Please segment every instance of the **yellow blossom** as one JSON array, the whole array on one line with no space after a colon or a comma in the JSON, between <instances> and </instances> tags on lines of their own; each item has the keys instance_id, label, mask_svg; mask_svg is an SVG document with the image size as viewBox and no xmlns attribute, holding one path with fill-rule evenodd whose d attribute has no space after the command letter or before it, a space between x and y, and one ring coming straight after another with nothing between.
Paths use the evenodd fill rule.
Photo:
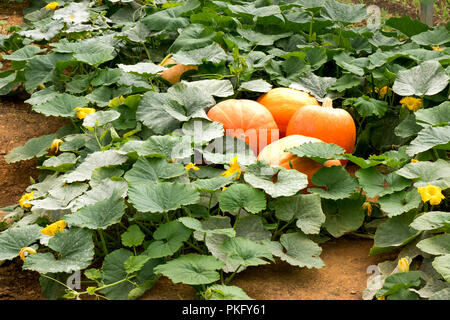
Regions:
<instances>
[{"instance_id":1,"label":"yellow blossom","mask_svg":"<svg viewBox=\"0 0 450 320\"><path fill-rule=\"evenodd\" d=\"M37 252L33 248L29 247L25 247L20 250L19 255L22 261L25 261L26 256L25 253L28 253L28 255L32 254L36 254Z\"/></svg>"},{"instance_id":2,"label":"yellow blossom","mask_svg":"<svg viewBox=\"0 0 450 320\"><path fill-rule=\"evenodd\" d=\"M445 197L442 193L442 191L440 187L429 184L427 186L423 187L418 187L417 189L418 191L421 195L422 201L425 202L430 201L428 202L432 205L439 205L441 201L441 200L445 199Z\"/></svg>"},{"instance_id":3,"label":"yellow blossom","mask_svg":"<svg viewBox=\"0 0 450 320\"><path fill-rule=\"evenodd\" d=\"M67 225L65 221L64 220L60 220L52 224L46 226L45 228L41 229L41 233L45 235L52 236L54 236L56 233L61 232L65 229Z\"/></svg>"},{"instance_id":4,"label":"yellow blossom","mask_svg":"<svg viewBox=\"0 0 450 320\"><path fill-rule=\"evenodd\" d=\"M416 159L411 159L412 164L413 163L416 163L420 161Z\"/></svg>"},{"instance_id":5,"label":"yellow blossom","mask_svg":"<svg viewBox=\"0 0 450 320\"><path fill-rule=\"evenodd\" d=\"M241 169L238 163L237 162L237 156L229 160L230 168L225 171L225 172L221 174L222 176L227 177L231 176L236 173L238 173L234 179L237 180L240 178L241 173Z\"/></svg>"},{"instance_id":6,"label":"yellow blossom","mask_svg":"<svg viewBox=\"0 0 450 320\"><path fill-rule=\"evenodd\" d=\"M48 3L45 7L45 9L50 10L55 10L59 7L59 3L57 2L52 2Z\"/></svg>"},{"instance_id":7,"label":"yellow blossom","mask_svg":"<svg viewBox=\"0 0 450 320\"><path fill-rule=\"evenodd\" d=\"M406 97L402 99L401 98L400 102L402 105L402 107L405 107L409 109L410 110L415 112L423 107L423 104L422 99L418 98L410 97Z\"/></svg>"},{"instance_id":8,"label":"yellow blossom","mask_svg":"<svg viewBox=\"0 0 450 320\"><path fill-rule=\"evenodd\" d=\"M226 190L228 187L223 187L221 190L222 192Z\"/></svg>"},{"instance_id":9,"label":"yellow blossom","mask_svg":"<svg viewBox=\"0 0 450 320\"><path fill-rule=\"evenodd\" d=\"M77 110L77 117L80 119L84 119L87 115L88 114L97 112L95 111L97 110L93 108L81 107L77 107L73 110Z\"/></svg>"},{"instance_id":10,"label":"yellow blossom","mask_svg":"<svg viewBox=\"0 0 450 320\"><path fill-rule=\"evenodd\" d=\"M54 139L51 144L50 149L51 152L55 154L59 151L59 146L64 142L60 139Z\"/></svg>"},{"instance_id":11,"label":"yellow blossom","mask_svg":"<svg viewBox=\"0 0 450 320\"><path fill-rule=\"evenodd\" d=\"M401 258L398 262L398 268L400 272L408 272L409 270L409 263L407 259L405 258Z\"/></svg>"},{"instance_id":12,"label":"yellow blossom","mask_svg":"<svg viewBox=\"0 0 450 320\"><path fill-rule=\"evenodd\" d=\"M385 86L379 90L379 95L381 99L385 99L384 98L388 92L388 91L392 91L392 89L387 86Z\"/></svg>"},{"instance_id":13,"label":"yellow blossom","mask_svg":"<svg viewBox=\"0 0 450 320\"><path fill-rule=\"evenodd\" d=\"M363 203L362 207L364 210L368 210L367 211L368 216L371 216L372 210L372 206L370 202L367 201Z\"/></svg>"},{"instance_id":14,"label":"yellow blossom","mask_svg":"<svg viewBox=\"0 0 450 320\"><path fill-rule=\"evenodd\" d=\"M381 296L376 299L378 300L385 300L385 296Z\"/></svg>"},{"instance_id":15,"label":"yellow blossom","mask_svg":"<svg viewBox=\"0 0 450 320\"><path fill-rule=\"evenodd\" d=\"M432 46L433 50L436 51L443 51L443 49L441 49L439 45L437 46Z\"/></svg>"},{"instance_id":16,"label":"yellow blossom","mask_svg":"<svg viewBox=\"0 0 450 320\"><path fill-rule=\"evenodd\" d=\"M23 208L23 207L27 208L31 207L31 204L27 203L24 202L26 201L30 201L34 199L33 192L29 193L25 193L21 198L19 201L19 205Z\"/></svg>"},{"instance_id":17,"label":"yellow blossom","mask_svg":"<svg viewBox=\"0 0 450 320\"><path fill-rule=\"evenodd\" d=\"M192 169L196 171L200 170L200 168L196 166L192 162L190 163L189 164L185 166L186 171L188 171L188 172Z\"/></svg>"}]
</instances>

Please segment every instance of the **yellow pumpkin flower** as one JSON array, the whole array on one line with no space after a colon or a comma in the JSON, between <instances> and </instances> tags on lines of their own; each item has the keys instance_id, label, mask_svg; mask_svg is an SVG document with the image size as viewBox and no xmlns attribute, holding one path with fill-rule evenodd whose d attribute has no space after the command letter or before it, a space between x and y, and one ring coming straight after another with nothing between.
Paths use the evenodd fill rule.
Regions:
<instances>
[{"instance_id":1,"label":"yellow pumpkin flower","mask_svg":"<svg viewBox=\"0 0 450 320\"><path fill-rule=\"evenodd\" d=\"M388 92L392 91L392 89L387 86L385 86L379 90L379 95L381 99L385 99L384 98Z\"/></svg>"},{"instance_id":2,"label":"yellow pumpkin flower","mask_svg":"<svg viewBox=\"0 0 450 320\"><path fill-rule=\"evenodd\" d=\"M19 205L23 208L30 208L31 206L31 204L27 203L24 202L26 201L30 201L34 199L33 191L29 193L25 193L21 198L19 201Z\"/></svg>"},{"instance_id":3,"label":"yellow pumpkin flower","mask_svg":"<svg viewBox=\"0 0 450 320\"><path fill-rule=\"evenodd\" d=\"M385 296L381 296L376 299L378 300L385 300Z\"/></svg>"},{"instance_id":4,"label":"yellow pumpkin flower","mask_svg":"<svg viewBox=\"0 0 450 320\"><path fill-rule=\"evenodd\" d=\"M372 212L372 206L370 202L367 201L363 203L362 207L364 210L368 210L367 211L368 216L371 216Z\"/></svg>"},{"instance_id":5,"label":"yellow pumpkin flower","mask_svg":"<svg viewBox=\"0 0 450 320\"><path fill-rule=\"evenodd\" d=\"M418 98L410 97L406 97L402 99L401 98L400 102L402 105L402 107L405 107L409 109L410 110L415 112L423 107L423 104L422 99Z\"/></svg>"},{"instance_id":6,"label":"yellow pumpkin flower","mask_svg":"<svg viewBox=\"0 0 450 320\"><path fill-rule=\"evenodd\" d=\"M189 164L185 166L186 171L188 171L188 172L192 169L196 171L200 170L200 168L196 166L192 162L190 163Z\"/></svg>"},{"instance_id":7,"label":"yellow pumpkin flower","mask_svg":"<svg viewBox=\"0 0 450 320\"><path fill-rule=\"evenodd\" d=\"M433 50L436 51L443 51L443 49L441 49L439 45L437 46L432 46Z\"/></svg>"},{"instance_id":8,"label":"yellow pumpkin flower","mask_svg":"<svg viewBox=\"0 0 450 320\"><path fill-rule=\"evenodd\" d=\"M20 257L22 261L25 261L26 256L32 254L36 254L37 252L33 248L29 247L25 247L21 249L19 253L19 257ZM27 253L27 255L24 254Z\"/></svg>"},{"instance_id":9,"label":"yellow pumpkin flower","mask_svg":"<svg viewBox=\"0 0 450 320\"><path fill-rule=\"evenodd\" d=\"M50 149L51 152L55 154L59 151L59 149L60 145L64 142L60 139L54 139L51 144Z\"/></svg>"},{"instance_id":10,"label":"yellow pumpkin flower","mask_svg":"<svg viewBox=\"0 0 450 320\"><path fill-rule=\"evenodd\" d=\"M398 262L398 268L400 272L408 272L409 270L409 263L407 259L405 258L401 258Z\"/></svg>"},{"instance_id":11,"label":"yellow pumpkin flower","mask_svg":"<svg viewBox=\"0 0 450 320\"><path fill-rule=\"evenodd\" d=\"M420 161L416 159L411 159L411 163L416 163Z\"/></svg>"},{"instance_id":12,"label":"yellow pumpkin flower","mask_svg":"<svg viewBox=\"0 0 450 320\"><path fill-rule=\"evenodd\" d=\"M61 232L66 228L67 224L64 220L60 220L56 222L46 226L46 227L40 230L42 234L50 236L54 236L56 233Z\"/></svg>"},{"instance_id":13,"label":"yellow pumpkin flower","mask_svg":"<svg viewBox=\"0 0 450 320\"><path fill-rule=\"evenodd\" d=\"M45 7L45 9L50 10L55 10L59 7L59 3L57 2L52 2L48 3Z\"/></svg>"},{"instance_id":14,"label":"yellow pumpkin flower","mask_svg":"<svg viewBox=\"0 0 450 320\"><path fill-rule=\"evenodd\" d=\"M445 199L445 197L442 193L442 191L440 187L429 184L427 186L423 187L418 187L417 189L418 191L421 195L422 201L425 202L430 201L428 202L432 205L439 205L441 201L441 200Z\"/></svg>"},{"instance_id":15,"label":"yellow pumpkin flower","mask_svg":"<svg viewBox=\"0 0 450 320\"><path fill-rule=\"evenodd\" d=\"M237 156L229 160L230 168L225 171L225 172L221 174L222 176L227 177L231 176L236 173L238 173L234 179L237 180L240 178L241 173L241 169L238 163L237 162Z\"/></svg>"},{"instance_id":16,"label":"yellow pumpkin flower","mask_svg":"<svg viewBox=\"0 0 450 320\"><path fill-rule=\"evenodd\" d=\"M221 190L222 192L226 190L228 187L223 187Z\"/></svg>"},{"instance_id":17,"label":"yellow pumpkin flower","mask_svg":"<svg viewBox=\"0 0 450 320\"><path fill-rule=\"evenodd\" d=\"M77 110L77 117L80 119L84 119L87 115L88 114L97 112L95 111L97 110L93 108L81 107L77 107L73 110Z\"/></svg>"}]
</instances>

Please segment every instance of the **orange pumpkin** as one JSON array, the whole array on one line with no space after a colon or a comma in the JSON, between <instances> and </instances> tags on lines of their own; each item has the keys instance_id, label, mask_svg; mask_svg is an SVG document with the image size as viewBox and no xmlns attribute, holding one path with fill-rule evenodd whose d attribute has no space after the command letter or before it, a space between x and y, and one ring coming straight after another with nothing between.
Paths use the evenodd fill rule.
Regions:
<instances>
[{"instance_id":1,"label":"orange pumpkin","mask_svg":"<svg viewBox=\"0 0 450 320\"><path fill-rule=\"evenodd\" d=\"M280 130L280 137L284 137L286 134L286 129L291 118L295 112L304 106L309 105L319 105L318 101L312 96L305 92L289 88L274 88L258 98L257 101L266 107L272 114Z\"/></svg>"},{"instance_id":2,"label":"orange pumpkin","mask_svg":"<svg viewBox=\"0 0 450 320\"><path fill-rule=\"evenodd\" d=\"M322 165L315 161L308 158L300 157L284 150L293 148L305 143L312 142L321 142L321 140L316 138L299 135L291 135L280 139L265 147L258 155L258 160L265 161L270 165L276 165L288 169L294 169L307 175L309 182L316 171L320 169ZM335 165L341 165L340 160L328 160L324 165L328 167Z\"/></svg>"},{"instance_id":3,"label":"orange pumpkin","mask_svg":"<svg viewBox=\"0 0 450 320\"><path fill-rule=\"evenodd\" d=\"M334 109L332 105L332 99L326 98L323 102L322 106L313 105L305 106L300 109L294 114L289 122L286 132L286 136L295 135L302 135L317 138L327 143L333 143L345 149L347 153L352 153L355 147L356 135L356 128L355 123L351 115L345 109Z\"/></svg>"},{"instance_id":4,"label":"orange pumpkin","mask_svg":"<svg viewBox=\"0 0 450 320\"><path fill-rule=\"evenodd\" d=\"M279 134L278 127L271 113L262 105L252 100L242 99L227 99L217 104L209 110L207 115L212 121L216 121L222 123L225 130L225 134L244 141L251 147L255 155L266 146L279 138Z\"/></svg>"},{"instance_id":5,"label":"orange pumpkin","mask_svg":"<svg viewBox=\"0 0 450 320\"><path fill-rule=\"evenodd\" d=\"M166 58L159 64L162 66L170 65L175 64L175 65L167 69L162 72L161 77L166 80L172 84L174 84L180 81L181 77L181 75L187 71L192 70L198 70L198 67L194 65L185 65L175 62L170 56Z\"/></svg>"}]
</instances>

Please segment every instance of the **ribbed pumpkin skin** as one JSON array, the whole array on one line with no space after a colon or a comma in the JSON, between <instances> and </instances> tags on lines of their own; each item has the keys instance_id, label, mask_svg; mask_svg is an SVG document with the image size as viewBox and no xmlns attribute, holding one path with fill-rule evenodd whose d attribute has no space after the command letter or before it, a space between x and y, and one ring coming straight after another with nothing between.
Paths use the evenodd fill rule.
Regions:
<instances>
[{"instance_id":1,"label":"ribbed pumpkin skin","mask_svg":"<svg viewBox=\"0 0 450 320\"><path fill-rule=\"evenodd\" d=\"M280 139L265 147L258 155L258 160L263 160L267 162L271 165L277 165L282 167L288 169L294 169L307 175L308 177L309 182L314 173L322 167L321 164L313 160L307 158L299 157L289 152L285 152L284 150L295 147L308 142L321 142L321 140L315 138L298 135L291 135ZM335 165L341 165L340 160L330 160L324 163L328 167ZM291 161L292 168L289 163Z\"/></svg>"},{"instance_id":2,"label":"ribbed pumpkin skin","mask_svg":"<svg viewBox=\"0 0 450 320\"><path fill-rule=\"evenodd\" d=\"M295 135L302 135L317 138L327 143L333 143L345 149L347 153L352 153L355 147L356 135L356 127L352 117L345 109L334 109L332 105L325 106L325 101L323 106L310 105L301 108L294 114L289 122L286 132L286 136Z\"/></svg>"},{"instance_id":3,"label":"ribbed pumpkin skin","mask_svg":"<svg viewBox=\"0 0 450 320\"><path fill-rule=\"evenodd\" d=\"M237 138L246 142L252 149L256 156L261 149L279 138L278 127L270 112L263 106L255 101L244 99L229 99L221 102L212 107L207 114L211 120L222 123L226 134Z\"/></svg>"},{"instance_id":4,"label":"ribbed pumpkin skin","mask_svg":"<svg viewBox=\"0 0 450 320\"><path fill-rule=\"evenodd\" d=\"M286 129L291 118L295 112L304 106L309 105L319 105L318 101L312 96L305 92L289 88L274 88L258 98L257 101L266 107L272 114L280 130L280 137L284 137L286 134Z\"/></svg>"},{"instance_id":5,"label":"ribbed pumpkin skin","mask_svg":"<svg viewBox=\"0 0 450 320\"><path fill-rule=\"evenodd\" d=\"M167 69L162 72L161 77L166 80L172 84L179 82L183 73L190 70L198 70L198 67L193 65L184 65L176 63L172 58L169 58L164 60L161 64L161 66L175 64L175 65Z\"/></svg>"}]
</instances>

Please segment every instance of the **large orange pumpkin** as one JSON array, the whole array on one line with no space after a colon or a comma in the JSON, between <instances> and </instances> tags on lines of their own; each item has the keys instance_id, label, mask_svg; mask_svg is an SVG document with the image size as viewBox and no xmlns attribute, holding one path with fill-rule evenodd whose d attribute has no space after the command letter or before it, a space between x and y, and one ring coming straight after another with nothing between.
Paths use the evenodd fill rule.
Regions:
<instances>
[{"instance_id":1,"label":"large orange pumpkin","mask_svg":"<svg viewBox=\"0 0 450 320\"><path fill-rule=\"evenodd\" d=\"M212 120L222 123L225 130L225 134L237 138L246 142L252 149L255 155L266 146L279 138L279 134L278 127L271 113L262 105L252 100L242 99L227 99L217 104L208 111L208 117Z\"/></svg>"},{"instance_id":2,"label":"large orange pumpkin","mask_svg":"<svg viewBox=\"0 0 450 320\"><path fill-rule=\"evenodd\" d=\"M304 106L309 105L319 105L318 101L312 96L305 92L289 88L274 88L269 91L258 98L257 101L266 107L272 114L280 130L280 137L285 137L287 125L295 112Z\"/></svg>"},{"instance_id":3,"label":"large orange pumpkin","mask_svg":"<svg viewBox=\"0 0 450 320\"><path fill-rule=\"evenodd\" d=\"M159 64L162 66L170 65L175 64L175 65L167 69L162 72L161 77L166 80L172 84L174 84L180 81L181 77L181 75L187 71L192 70L198 70L198 67L194 65L186 65L180 64L176 62L170 57L163 59L163 61Z\"/></svg>"},{"instance_id":4,"label":"large orange pumpkin","mask_svg":"<svg viewBox=\"0 0 450 320\"><path fill-rule=\"evenodd\" d=\"M313 105L305 106L298 110L292 117L287 127L286 136L295 135L302 135L317 138L327 143L333 143L345 149L347 153L352 153L355 147L356 135L356 127L352 117L345 109L334 109L332 105L332 99L326 98L323 102L322 106Z\"/></svg>"},{"instance_id":5,"label":"large orange pumpkin","mask_svg":"<svg viewBox=\"0 0 450 320\"><path fill-rule=\"evenodd\" d=\"M315 172L321 168L321 164L308 158L300 157L284 150L296 147L305 143L314 142L321 142L321 140L316 138L299 135L290 135L292 136L287 136L276 141L265 147L258 155L258 160L265 161L270 165L276 165L288 169L294 169L307 175L309 182ZM328 160L324 165L328 167L335 165L341 165L340 160Z\"/></svg>"}]
</instances>

